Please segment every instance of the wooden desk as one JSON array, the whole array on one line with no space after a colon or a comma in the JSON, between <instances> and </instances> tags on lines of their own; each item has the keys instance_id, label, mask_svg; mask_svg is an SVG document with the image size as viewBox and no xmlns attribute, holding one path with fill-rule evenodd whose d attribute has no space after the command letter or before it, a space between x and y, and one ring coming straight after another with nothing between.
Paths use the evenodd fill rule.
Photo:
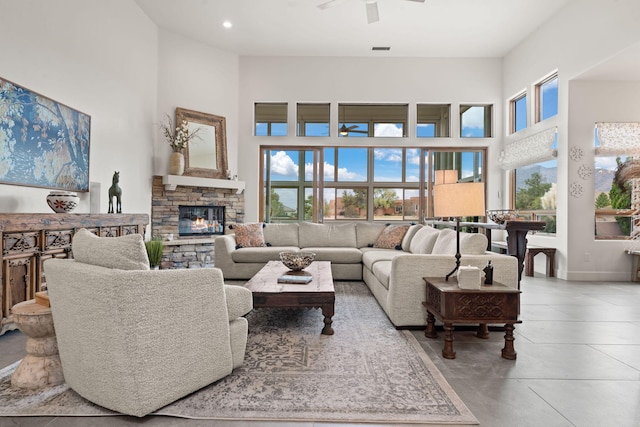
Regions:
<instances>
[{"instance_id":1,"label":"wooden desk","mask_svg":"<svg viewBox=\"0 0 640 427\"><path fill-rule=\"evenodd\" d=\"M455 278L446 282L443 276L436 278L423 278L426 284L426 297L423 303L427 311L427 326L424 335L429 338L438 338L435 328L435 318L443 322L445 331L443 357L449 359L455 359L456 354L453 348L453 324L479 324L477 335L480 338L488 338L489 331L486 324L505 323L505 344L502 350L502 357L506 359L515 360L517 356L513 344L514 339L513 332L515 323L521 323L518 319L520 295L521 291L501 284L494 281L493 285L482 285L480 290L460 289Z\"/></svg>"},{"instance_id":2,"label":"wooden desk","mask_svg":"<svg viewBox=\"0 0 640 427\"><path fill-rule=\"evenodd\" d=\"M529 231L543 231L547 223L543 221L534 221L517 220L513 221L507 221L503 224L490 223L460 222L460 226L465 227L472 227L484 229L488 240L488 246L487 250L491 251L491 230L505 230L507 233L507 254L515 257L519 260L518 269L518 285L519 287L524 267L524 263L527 251L527 241L526 236ZM457 223L448 221L426 221L434 225L442 225L455 228Z\"/></svg>"}]
</instances>

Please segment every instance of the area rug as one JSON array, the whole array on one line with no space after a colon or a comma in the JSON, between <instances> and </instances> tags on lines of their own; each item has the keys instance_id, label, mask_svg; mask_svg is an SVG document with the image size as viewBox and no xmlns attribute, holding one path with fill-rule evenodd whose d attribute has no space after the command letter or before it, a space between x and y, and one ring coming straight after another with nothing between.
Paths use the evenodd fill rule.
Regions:
<instances>
[{"instance_id":1,"label":"area rug","mask_svg":"<svg viewBox=\"0 0 640 427\"><path fill-rule=\"evenodd\" d=\"M255 310L248 315L250 332L244 365L225 378L159 410L153 414L186 418L230 420L302 421L394 423L477 424L477 420L456 394L427 356L411 333L394 328L363 282L342 282L336 284L336 305L333 320L334 336L321 335L323 317L320 310L289 310L263 309ZM10 377L17 363L0 371L0 416L105 416L117 414L88 402L64 385L53 387L37 392L15 390L10 387Z\"/></svg>"}]
</instances>

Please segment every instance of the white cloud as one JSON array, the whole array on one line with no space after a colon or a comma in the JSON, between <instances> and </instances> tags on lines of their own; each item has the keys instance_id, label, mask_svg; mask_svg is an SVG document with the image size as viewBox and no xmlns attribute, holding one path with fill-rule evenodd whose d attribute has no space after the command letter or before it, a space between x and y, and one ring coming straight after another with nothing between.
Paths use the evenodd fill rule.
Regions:
<instances>
[{"instance_id":1,"label":"white cloud","mask_svg":"<svg viewBox=\"0 0 640 427\"><path fill-rule=\"evenodd\" d=\"M402 130L394 124L388 123L380 123L375 125L374 132L375 137L402 137Z\"/></svg>"},{"instance_id":2,"label":"white cloud","mask_svg":"<svg viewBox=\"0 0 640 427\"><path fill-rule=\"evenodd\" d=\"M374 158L377 160L395 161L396 162L402 161L402 149L374 149Z\"/></svg>"},{"instance_id":3,"label":"white cloud","mask_svg":"<svg viewBox=\"0 0 640 427\"><path fill-rule=\"evenodd\" d=\"M409 149L411 150L407 150L407 160L409 164L415 165L419 165L420 163L420 150L414 149Z\"/></svg>"},{"instance_id":4,"label":"white cloud","mask_svg":"<svg viewBox=\"0 0 640 427\"><path fill-rule=\"evenodd\" d=\"M474 128L483 129L485 125L484 124L484 107L480 106L473 106L463 113L463 128Z\"/></svg>"},{"instance_id":5,"label":"white cloud","mask_svg":"<svg viewBox=\"0 0 640 427\"><path fill-rule=\"evenodd\" d=\"M348 181L363 180L361 176L354 172L349 172L347 168L338 168L338 180ZM335 170L335 166L326 162L324 164L324 175L325 179L333 180ZM312 180L313 176L313 163L305 163L305 179Z\"/></svg>"},{"instance_id":6,"label":"white cloud","mask_svg":"<svg viewBox=\"0 0 640 427\"><path fill-rule=\"evenodd\" d=\"M596 157L595 160L595 168L598 169L615 170L617 167L616 157ZM626 157L622 156L620 160L624 162L626 159Z\"/></svg>"},{"instance_id":7,"label":"white cloud","mask_svg":"<svg viewBox=\"0 0 640 427\"><path fill-rule=\"evenodd\" d=\"M284 176L289 176L296 177L298 174L298 167L290 157L284 151L280 151L275 154L271 156L271 170L273 174Z\"/></svg>"}]
</instances>

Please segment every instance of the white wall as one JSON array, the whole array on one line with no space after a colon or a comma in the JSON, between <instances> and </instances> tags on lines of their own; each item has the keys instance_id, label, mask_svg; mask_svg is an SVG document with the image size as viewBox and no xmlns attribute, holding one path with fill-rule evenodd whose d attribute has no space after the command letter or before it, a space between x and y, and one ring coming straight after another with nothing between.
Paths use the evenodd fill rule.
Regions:
<instances>
[{"instance_id":1,"label":"white wall","mask_svg":"<svg viewBox=\"0 0 640 427\"><path fill-rule=\"evenodd\" d=\"M584 280L630 280L630 259L621 255L626 244L622 242L595 242L593 232L593 183L582 182L577 173L578 166L590 161L593 166L593 121L588 123L580 119L573 113L596 103L608 104L616 101L613 95L607 100L607 94L599 94L597 99L583 98L584 91L576 98L569 92L572 80L594 66L601 63L640 40L640 3L635 0L574 0L568 4L551 19L539 28L504 58L503 104L512 96L523 89L528 89L529 117L533 118L533 86L543 77L556 69L559 77L559 113L557 117L534 125L523 134L534 133L547 127L558 125L558 184L557 237L533 236L529 238L529 243L557 247L556 265L558 278ZM568 151L572 146L581 147L588 155L580 163L569 160ZM574 182L583 185L585 192L581 197L569 196L569 186ZM607 266L599 260L611 259L615 254L620 254L620 260L613 265ZM538 262L536 271L544 271L542 262ZM585 252L589 253L589 261L585 263ZM502 187L507 191L506 179ZM619 104L624 109L624 99ZM505 137L507 142L514 137Z\"/></svg>"},{"instance_id":2,"label":"white wall","mask_svg":"<svg viewBox=\"0 0 640 427\"><path fill-rule=\"evenodd\" d=\"M349 145L376 146L426 146L489 147L489 187L496 184L491 182L492 176L499 176L496 164L501 138L482 139L458 138L459 132L458 112L460 104L471 103L494 104L494 133L503 127L501 59L367 58L312 57L240 57L239 124L239 137L242 156L238 165L240 178L248 183L245 193L245 222L258 221L259 187L259 145L337 146L345 144L345 140L337 137L337 103L409 103L409 138L385 138L349 139ZM416 103L451 103L452 138L415 139L416 117ZM331 137L295 137L295 107L297 102L329 102L331 106ZM289 106L288 121L288 137L254 137L253 107L256 102L287 102ZM497 191L490 191L488 203L491 208L502 206L502 201L497 198Z\"/></svg>"},{"instance_id":3,"label":"white wall","mask_svg":"<svg viewBox=\"0 0 640 427\"><path fill-rule=\"evenodd\" d=\"M238 55L205 45L160 28L159 45L158 78L158 117L155 124L165 120L166 113L174 120L176 107L222 116L226 119L226 134L229 168L234 176L237 172L238 141ZM157 139L155 145L154 174L163 175L168 173L169 157L172 151L160 131L156 129Z\"/></svg>"},{"instance_id":4,"label":"white wall","mask_svg":"<svg viewBox=\"0 0 640 427\"><path fill-rule=\"evenodd\" d=\"M107 213L108 191L114 170L120 171L120 184L123 191L122 207L124 213L150 213L153 138L151 122L156 116L157 94L157 28L132 0L111 0L107 2L96 0L4 0L0 9L2 20L0 27L0 76L4 78L83 112L91 116L90 181L100 184L100 212ZM50 190L10 185L0 185L0 212L51 212L44 199ZM89 213L89 193L79 193L81 200L76 213Z\"/></svg>"}]
</instances>

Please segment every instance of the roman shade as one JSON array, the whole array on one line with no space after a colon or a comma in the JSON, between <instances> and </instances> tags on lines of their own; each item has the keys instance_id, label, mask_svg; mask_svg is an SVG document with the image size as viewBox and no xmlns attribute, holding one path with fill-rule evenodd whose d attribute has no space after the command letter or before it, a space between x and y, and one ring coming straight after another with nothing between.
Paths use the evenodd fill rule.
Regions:
<instances>
[{"instance_id":1,"label":"roman shade","mask_svg":"<svg viewBox=\"0 0 640 427\"><path fill-rule=\"evenodd\" d=\"M552 147L554 142L557 131L557 127L555 127L506 143L503 151L502 151L498 160L504 170L508 170L523 166L534 164L539 162L551 160L557 156L557 151Z\"/></svg>"},{"instance_id":2,"label":"roman shade","mask_svg":"<svg viewBox=\"0 0 640 427\"><path fill-rule=\"evenodd\" d=\"M596 155L605 156L628 155L640 155L640 123L634 122L598 122L596 125L596 131L600 144L595 151Z\"/></svg>"}]
</instances>

